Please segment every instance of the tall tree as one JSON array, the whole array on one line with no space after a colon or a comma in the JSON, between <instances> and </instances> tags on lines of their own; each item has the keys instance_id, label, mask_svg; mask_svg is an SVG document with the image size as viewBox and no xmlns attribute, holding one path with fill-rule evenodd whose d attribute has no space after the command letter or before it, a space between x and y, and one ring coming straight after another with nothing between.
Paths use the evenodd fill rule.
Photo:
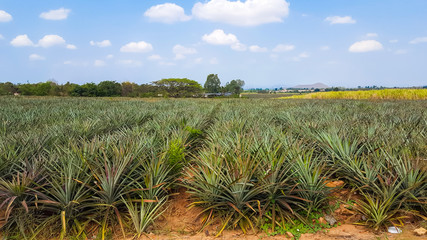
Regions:
<instances>
[{"instance_id":1,"label":"tall tree","mask_svg":"<svg viewBox=\"0 0 427 240\"><path fill-rule=\"evenodd\" d=\"M158 87L161 92L163 92L172 97L191 97L200 93L201 93L202 89L201 85L197 82L196 81L185 78L179 79L181 78L170 78L168 79L164 79L157 81L153 82L154 86Z\"/></svg>"},{"instance_id":2,"label":"tall tree","mask_svg":"<svg viewBox=\"0 0 427 240\"><path fill-rule=\"evenodd\" d=\"M98 89L98 96L120 96L121 94L122 88L121 84L114 81L103 81L99 83L97 87Z\"/></svg>"},{"instance_id":3,"label":"tall tree","mask_svg":"<svg viewBox=\"0 0 427 240\"><path fill-rule=\"evenodd\" d=\"M242 92L243 90L243 88L242 88L245 84L246 83L242 80L238 79L234 80L232 80L232 81L226 84L225 89L226 91L231 92L235 94L238 94Z\"/></svg>"},{"instance_id":4,"label":"tall tree","mask_svg":"<svg viewBox=\"0 0 427 240\"><path fill-rule=\"evenodd\" d=\"M209 74L207 77L207 79L204 85L204 88L206 92L215 93L220 92L221 87L221 83L219 78L217 74Z\"/></svg>"},{"instance_id":5,"label":"tall tree","mask_svg":"<svg viewBox=\"0 0 427 240\"><path fill-rule=\"evenodd\" d=\"M11 82L8 82L4 83L0 83L0 95L13 95L17 90L16 86L12 83Z\"/></svg>"}]
</instances>

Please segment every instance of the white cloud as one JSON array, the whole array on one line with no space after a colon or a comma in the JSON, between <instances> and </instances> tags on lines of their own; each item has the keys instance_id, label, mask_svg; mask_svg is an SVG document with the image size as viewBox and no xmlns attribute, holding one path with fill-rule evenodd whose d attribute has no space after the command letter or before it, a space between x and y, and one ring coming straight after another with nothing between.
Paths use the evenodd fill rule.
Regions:
<instances>
[{"instance_id":1,"label":"white cloud","mask_svg":"<svg viewBox=\"0 0 427 240\"><path fill-rule=\"evenodd\" d=\"M114 57L114 55L110 54L106 56L106 59L113 59Z\"/></svg>"},{"instance_id":2,"label":"white cloud","mask_svg":"<svg viewBox=\"0 0 427 240\"><path fill-rule=\"evenodd\" d=\"M417 38L416 38L409 42L411 44L426 43L427 43L427 37L419 37Z\"/></svg>"},{"instance_id":3,"label":"white cloud","mask_svg":"<svg viewBox=\"0 0 427 240\"><path fill-rule=\"evenodd\" d=\"M60 8L61 9L51 10L47 12L44 12L40 14L40 18L42 18L48 20L63 20L67 19L68 16L71 11L70 9Z\"/></svg>"},{"instance_id":4,"label":"white cloud","mask_svg":"<svg viewBox=\"0 0 427 240\"><path fill-rule=\"evenodd\" d=\"M379 42L375 40L366 40L364 41L360 41L355 43L349 47L349 51L351 52L358 53L376 51L378 51L383 49L383 45Z\"/></svg>"},{"instance_id":5,"label":"white cloud","mask_svg":"<svg viewBox=\"0 0 427 240\"><path fill-rule=\"evenodd\" d=\"M330 47L328 46L321 46L320 49L322 51L329 51L330 49Z\"/></svg>"},{"instance_id":6,"label":"white cloud","mask_svg":"<svg viewBox=\"0 0 427 240\"><path fill-rule=\"evenodd\" d=\"M157 61L162 59L163 58L159 55L155 54L150 56L149 55L148 60L153 61Z\"/></svg>"},{"instance_id":7,"label":"white cloud","mask_svg":"<svg viewBox=\"0 0 427 240\"><path fill-rule=\"evenodd\" d=\"M37 54L32 54L29 56L29 60L32 61L46 60L44 59L46 58Z\"/></svg>"},{"instance_id":8,"label":"white cloud","mask_svg":"<svg viewBox=\"0 0 427 240\"><path fill-rule=\"evenodd\" d=\"M138 67L143 65L144 64L140 61L134 60L120 60L116 63L123 65L133 67Z\"/></svg>"},{"instance_id":9,"label":"white cloud","mask_svg":"<svg viewBox=\"0 0 427 240\"><path fill-rule=\"evenodd\" d=\"M97 67L102 67L106 65L105 61L101 60L95 60L94 62L94 66Z\"/></svg>"},{"instance_id":10,"label":"white cloud","mask_svg":"<svg viewBox=\"0 0 427 240\"><path fill-rule=\"evenodd\" d=\"M162 4L154 6L153 6L144 13L144 15L150 19L150 21L160 22L167 23L172 23L180 21L187 21L191 19L191 17L186 15L183 8L173 3L164 3L166 4Z\"/></svg>"},{"instance_id":11,"label":"white cloud","mask_svg":"<svg viewBox=\"0 0 427 240\"><path fill-rule=\"evenodd\" d=\"M378 37L378 34L376 33L367 33L366 36L368 38L374 38Z\"/></svg>"},{"instance_id":12,"label":"white cloud","mask_svg":"<svg viewBox=\"0 0 427 240\"><path fill-rule=\"evenodd\" d=\"M391 39L393 40L389 40L389 43L396 43L400 42L396 39Z\"/></svg>"},{"instance_id":13,"label":"white cloud","mask_svg":"<svg viewBox=\"0 0 427 240\"><path fill-rule=\"evenodd\" d=\"M34 43L30 40L26 34L22 35L19 35L13 39L10 43L11 45L15 47L19 47L34 46Z\"/></svg>"},{"instance_id":14,"label":"white cloud","mask_svg":"<svg viewBox=\"0 0 427 240\"><path fill-rule=\"evenodd\" d=\"M352 24L356 23L356 20L352 19L352 17L350 16L346 16L342 17L338 16L329 16L324 20L330 22L330 24Z\"/></svg>"},{"instance_id":15,"label":"white cloud","mask_svg":"<svg viewBox=\"0 0 427 240\"><path fill-rule=\"evenodd\" d=\"M72 61L68 60L66 62L65 60L63 64L66 65L71 65L72 63Z\"/></svg>"},{"instance_id":16,"label":"white cloud","mask_svg":"<svg viewBox=\"0 0 427 240\"><path fill-rule=\"evenodd\" d=\"M91 41L90 40L90 44L91 46L104 47L108 47L112 45L110 41L111 40L104 40L99 42Z\"/></svg>"},{"instance_id":17,"label":"white cloud","mask_svg":"<svg viewBox=\"0 0 427 240\"><path fill-rule=\"evenodd\" d=\"M286 52L291 51L295 49L295 46L294 45L286 44L278 44L273 50L273 52Z\"/></svg>"},{"instance_id":18,"label":"white cloud","mask_svg":"<svg viewBox=\"0 0 427 240\"><path fill-rule=\"evenodd\" d=\"M75 50L78 48L74 45L72 44L68 44L67 43L66 48L71 50Z\"/></svg>"},{"instance_id":19,"label":"white cloud","mask_svg":"<svg viewBox=\"0 0 427 240\"><path fill-rule=\"evenodd\" d=\"M249 47L249 50L252 52L260 53L264 52L267 52L268 50L267 48L258 46L259 45L253 45Z\"/></svg>"},{"instance_id":20,"label":"white cloud","mask_svg":"<svg viewBox=\"0 0 427 240\"><path fill-rule=\"evenodd\" d=\"M287 17L289 13L289 3L284 0L250 0L242 1L215 0L211 0L205 3L199 2L195 4L192 10L193 15L199 19L241 26L255 26L268 23L279 22L283 22L283 18Z\"/></svg>"},{"instance_id":21,"label":"white cloud","mask_svg":"<svg viewBox=\"0 0 427 240\"><path fill-rule=\"evenodd\" d=\"M151 44L144 41L140 41L138 42L131 42L121 47L120 51L123 52L144 53L149 52L153 50L153 48Z\"/></svg>"},{"instance_id":22,"label":"white cloud","mask_svg":"<svg viewBox=\"0 0 427 240\"><path fill-rule=\"evenodd\" d=\"M236 51L246 51L247 49L246 45L239 42L235 43L231 45L231 49L235 50Z\"/></svg>"},{"instance_id":23,"label":"white cloud","mask_svg":"<svg viewBox=\"0 0 427 240\"><path fill-rule=\"evenodd\" d=\"M203 35L202 38L203 41L209 44L216 45L228 45L230 46L232 50L239 51L246 51L247 49L246 45L241 43L240 42L235 35L231 33L227 34L221 29L217 29L212 32L213 33Z\"/></svg>"},{"instance_id":24,"label":"white cloud","mask_svg":"<svg viewBox=\"0 0 427 240\"><path fill-rule=\"evenodd\" d=\"M188 48L178 44L173 47L173 52L175 55L175 60L179 60L187 58L186 57L186 55L196 54L197 52L197 50L193 48Z\"/></svg>"},{"instance_id":25,"label":"white cloud","mask_svg":"<svg viewBox=\"0 0 427 240\"><path fill-rule=\"evenodd\" d=\"M301 53L297 56L293 58L293 62L294 61L298 62L301 61L306 58L308 58L311 56L306 52L302 52L304 53Z\"/></svg>"},{"instance_id":26,"label":"white cloud","mask_svg":"<svg viewBox=\"0 0 427 240\"><path fill-rule=\"evenodd\" d=\"M213 33L203 35L202 40L210 44L217 45L232 45L240 42L238 40L237 37L233 34L225 34L223 30L221 29L217 29L212 32Z\"/></svg>"},{"instance_id":27,"label":"white cloud","mask_svg":"<svg viewBox=\"0 0 427 240\"><path fill-rule=\"evenodd\" d=\"M1 33L0 35L0 40L3 40L4 38L4 37Z\"/></svg>"},{"instance_id":28,"label":"white cloud","mask_svg":"<svg viewBox=\"0 0 427 240\"><path fill-rule=\"evenodd\" d=\"M66 41L60 36L56 35L45 35L43 38L39 40L37 45L32 42L29 38L28 35L24 34L25 35L19 35L13 39L10 43L12 46L17 47L23 47L27 46L38 47L48 48L54 46L60 45L65 46L67 49L74 50L78 48L74 45L70 44L65 45Z\"/></svg>"},{"instance_id":29,"label":"white cloud","mask_svg":"<svg viewBox=\"0 0 427 240\"><path fill-rule=\"evenodd\" d=\"M46 48L51 47L57 45L63 45L67 42L60 36L56 35L45 35L43 38L38 41L38 46L40 46Z\"/></svg>"},{"instance_id":30,"label":"white cloud","mask_svg":"<svg viewBox=\"0 0 427 240\"><path fill-rule=\"evenodd\" d=\"M5 11L4 10L0 10L0 22L7 22L12 21L13 18L12 15L11 15Z\"/></svg>"}]
</instances>

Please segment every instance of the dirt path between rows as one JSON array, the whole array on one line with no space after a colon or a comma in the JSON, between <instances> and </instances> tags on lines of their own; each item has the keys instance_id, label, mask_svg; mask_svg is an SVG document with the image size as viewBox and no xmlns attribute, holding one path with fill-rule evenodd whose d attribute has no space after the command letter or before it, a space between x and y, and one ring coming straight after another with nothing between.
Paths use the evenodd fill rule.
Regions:
<instances>
[{"instance_id":1,"label":"dirt path between rows","mask_svg":"<svg viewBox=\"0 0 427 240\"><path fill-rule=\"evenodd\" d=\"M185 189L180 189L179 193L171 199L170 204L164 214L156 222L156 226L152 229L150 234L145 235L140 239L149 240L178 240L185 239L192 240L227 239L260 240L292 239L284 235L268 236L265 232L243 234L241 230L225 230L219 237L215 237L220 222L207 227L203 232L198 232L201 225L201 221L198 215L202 209L192 208L188 209L188 206L191 202L188 194ZM303 234L299 240L427 240L427 236L419 237L414 235L413 231L417 226L410 224L406 225L401 234L377 233L368 228L347 223L337 227L328 229L327 233L323 232L319 232L315 234Z\"/></svg>"}]
</instances>

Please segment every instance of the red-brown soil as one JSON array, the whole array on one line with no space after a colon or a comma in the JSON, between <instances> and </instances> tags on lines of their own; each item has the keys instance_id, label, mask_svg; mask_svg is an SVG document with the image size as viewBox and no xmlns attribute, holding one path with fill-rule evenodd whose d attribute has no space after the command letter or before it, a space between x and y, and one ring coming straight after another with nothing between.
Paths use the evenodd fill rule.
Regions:
<instances>
[{"instance_id":1,"label":"red-brown soil","mask_svg":"<svg viewBox=\"0 0 427 240\"><path fill-rule=\"evenodd\" d=\"M140 238L146 240L177 240L186 239L193 240L228 239L259 240L290 239L283 235L269 236L265 233L261 231L257 233L250 232L244 235L241 230L226 230L218 237L214 237L221 226L220 223L212 224L201 232L199 232L202 223L199 214L202 209L194 208L187 209L190 202L189 195L183 187L170 201L168 208L161 218L156 221L156 225L152 228L150 233ZM347 204L341 204L339 208L335 210L334 215L338 221L344 223L340 226L329 229L327 232L319 232L315 234L303 234L300 239L303 240L381 240L427 240L427 236L419 237L414 235L413 230L418 226L411 222L407 222L401 234L392 234L384 232L375 232L371 229L361 226L351 224L360 218L355 211L349 210ZM346 189L333 191L330 205L335 205L336 202L346 202L349 200L357 200L358 195Z\"/></svg>"}]
</instances>

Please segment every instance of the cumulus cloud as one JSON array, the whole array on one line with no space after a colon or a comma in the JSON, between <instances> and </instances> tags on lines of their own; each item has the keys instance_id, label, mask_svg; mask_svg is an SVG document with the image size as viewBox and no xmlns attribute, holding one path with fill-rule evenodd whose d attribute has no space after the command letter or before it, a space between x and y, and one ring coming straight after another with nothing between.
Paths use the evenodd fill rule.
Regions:
<instances>
[{"instance_id":1,"label":"cumulus cloud","mask_svg":"<svg viewBox=\"0 0 427 240\"><path fill-rule=\"evenodd\" d=\"M217 45L231 45L239 43L238 39L237 38L234 34L228 33L230 34L225 34L225 32L221 29L217 29L212 32L213 33L203 35L202 40L210 44Z\"/></svg>"},{"instance_id":2,"label":"cumulus cloud","mask_svg":"<svg viewBox=\"0 0 427 240\"><path fill-rule=\"evenodd\" d=\"M45 60L45 57L41 56L37 54L32 54L29 56L29 60L32 61L36 61Z\"/></svg>"},{"instance_id":3,"label":"cumulus cloud","mask_svg":"<svg viewBox=\"0 0 427 240\"><path fill-rule=\"evenodd\" d=\"M7 22L12 21L13 18L12 15L3 10L0 10L0 22Z\"/></svg>"},{"instance_id":4,"label":"cumulus cloud","mask_svg":"<svg viewBox=\"0 0 427 240\"><path fill-rule=\"evenodd\" d=\"M360 41L355 43L349 47L349 51L355 53L361 53L365 52L378 51L383 49L383 45L379 42L375 40L366 40L364 41Z\"/></svg>"},{"instance_id":5,"label":"cumulus cloud","mask_svg":"<svg viewBox=\"0 0 427 240\"><path fill-rule=\"evenodd\" d=\"M104 47L108 47L112 45L110 41L111 40L104 40L99 42L91 41L90 40L90 44L91 46Z\"/></svg>"},{"instance_id":6,"label":"cumulus cloud","mask_svg":"<svg viewBox=\"0 0 427 240\"><path fill-rule=\"evenodd\" d=\"M203 35L202 38L203 41L209 44L216 45L229 45L233 50L238 51L246 51L247 49L246 45L241 43L235 35L231 33L227 34L221 29L217 29L212 32L213 33Z\"/></svg>"},{"instance_id":7,"label":"cumulus cloud","mask_svg":"<svg viewBox=\"0 0 427 240\"><path fill-rule=\"evenodd\" d=\"M114 55L110 54L105 57L108 59L113 59L114 57Z\"/></svg>"},{"instance_id":8,"label":"cumulus cloud","mask_svg":"<svg viewBox=\"0 0 427 240\"><path fill-rule=\"evenodd\" d=\"M286 52L291 51L295 49L295 46L290 44L278 44L273 50L273 52Z\"/></svg>"},{"instance_id":9,"label":"cumulus cloud","mask_svg":"<svg viewBox=\"0 0 427 240\"><path fill-rule=\"evenodd\" d=\"M191 17L186 15L183 8L173 3L164 3L166 4L162 4L154 6L153 6L144 13L144 16L148 17L151 20L149 21L168 23L168 24L181 21L187 21L191 19Z\"/></svg>"},{"instance_id":10,"label":"cumulus cloud","mask_svg":"<svg viewBox=\"0 0 427 240\"><path fill-rule=\"evenodd\" d=\"M94 62L94 66L97 67L102 67L106 65L105 61L101 60L95 60Z\"/></svg>"},{"instance_id":11,"label":"cumulus cloud","mask_svg":"<svg viewBox=\"0 0 427 240\"><path fill-rule=\"evenodd\" d=\"M193 48L188 48L178 44L173 47L173 52L175 55L175 60L179 60L187 58L186 57L186 55L196 54L197 52L197 50Z\"/></svg>"},{"instance_id":12,"label":"cumulus cloud","mask_svg":"<svg viewBox=\"0 0 427 240\"><path fill-rule=\"evenodd\" d=\"M267 48L258 46L259 45L253 45L249 47L249 50L252 52L258 53L267 52L268 50Z\"/></svg>"},{"instance_id":13,"label":"cumulus cloud","mask_svg":"<svg viewBox=\"0 0 427 240\"><path fill-rule=\"evenodd\" d=\"M17 47L21 47L34 46L34 44L29 38L26 34L22 35L19 35L13 39L10 43L12 46Z\"/></svg>"},{"instance_id":14,"label":"cumulus cloud","mask_svg":"<svg viewBox=\"0 0 427 240\"><path fill-rule=\"evenodd\" d=\"M427 37L420 37L416 38L410 41L409 43L411 44L426 43L427 43Z\"/></svg>"},{"instance_id":15,"label":"cumulus cloud","mask_svg":"<svg viewBox=\"0 0 427 240\"><path fill-rule=\"evenodd\" d=\"M199 2L194 5L192 11L193 16L199 19L215 22L220 22L240 26L255 26L268 23L279 22L283 22L283 19L289 15L289 3L284 0L249 0L243 1L215 0L211 0L204 3Z\"/></svg>"},{"instance_id":16,"label":"cumulus cloud","mask_svg":"<svg viewBox=\"0 0 427 240\"><path fill-rule=\"evenodd\" d=\"M40 46L46 48L58 45L63 45L67 42L60 36L56 35L45 35L43 38L38 41L38 46Z\"/></svg>"},{"instance_id":17,"label":"cumulus cloud","mask_svg":"<svg viewBox=\"0 0 427 240\"><path fill-rule=\"evenodd\" d=\"M368 33L367 32L366 37L370 38L374 38L378 37L378 34L376 33Z\"/></svg>"},{"instance_id":18,"label":"cumulus cloud","mask_svg":"<svg viewBox=\"0 0 427 240\"><path fill-rule=\"evenodd\" d=\"M72 44L68 44L67 43L66 48L71 50L75 50L78 48L74 45Z\"/></svg>"},{"instance_id":19,"label":"cumulus cloud","mask_svg":"<svg viewBox=\"0 0 427 240\"><path fill-rule=\"evenodd\" d=\"M70 9L60 8L61 9L51 10L47 12L44 12L40 14L40 18L42 18L48 20L63 20L67 19L68 16L71 11Z\"/></svg>"},{"instance_id":20,"label":"cumulus cloud","mask_svg":"<svg viewBox=\"0 0 427 240\"><path fill-rule=\"evenodd\" d=\"M328 17L324 20L331 23L329 24L352 24L356 23L356 19L355 21L351 16L343 16L345 17L337 16L330 16Z\"/></svg>"},{"instance_id":21,"label":"cumulus cloud","mask_svg":"<svg viewBox=\"0 0 427 240\"><path fill-rule=\"evenodd\" d=\"M153 48L151 44L144 41L140 41L138 42L131 42L121 47L120 51L123 52L144 53L149 52L153 50Z\"/></svg>"},{"instance_id":22,"label":"cumulus cloud","mask_svg":"<svg viewBox=\"0 0 427 240\"><path fill-rule=\"evenodd\" d=\"M0 40L3 40L4 38L2 34L0 34Z\"/></svg>"},{"instance_id":23,"label":"cumulus cloud","mask_svg":"<svg viewBox=\"0 0 427 240\"><path fill-rule=\"evenodd\" d=\"M61 36L57 35L46 35L41 39L39 40L37 44L34 44L28 36L29 35L23 34L25 35L19 35L13 39L10 43L12 46L17 47L24 47L28 46L35 47L39 47L48 48L54 46L63 46L68 49L73 50L77 49L76 45L70 44L66 44L66 42Z\"/></svg>"}]
</instances>

